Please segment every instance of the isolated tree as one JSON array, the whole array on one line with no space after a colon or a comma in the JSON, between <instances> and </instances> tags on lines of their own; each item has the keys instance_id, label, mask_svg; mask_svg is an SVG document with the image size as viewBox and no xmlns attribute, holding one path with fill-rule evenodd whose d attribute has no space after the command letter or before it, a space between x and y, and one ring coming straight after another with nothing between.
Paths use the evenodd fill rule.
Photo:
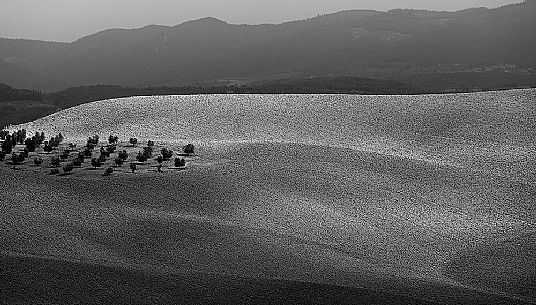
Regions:
<instances>
[{"instance_id":1,"label":"isolated tree","mask_svg":"<svg viewBox=\"0 0 536 305\"><path fill-rule=\"evenodd\" d=\"M118 142L118 137L116 136L110 135L108 139L108 143L111 145L113 144L117 144Z\"/></svg>"},{"instance_id":2,"label":"isolated tree","mask_svg":"<svg viewBox=\"0 0 536 305\"><path fill-rule=\"evenodd\" d=\"M42 143L43 142L41 138L38 133L31 138L35 143L36 145L36 148L40 146Z\"/></svg>"},{"instance_id":3,"label":"isolated tree","mask_svg":"<svg viewBox=\"0 0 536 305\"><path fill-rule=\"evenodd\" d=\"M174 163L175 167L184 167L186 164L186 162L184 158L175 158Z\"/></svg>"},{"instance_id":4,"label":"isolated tree","mask_svg":"<svg viewBox=\"0 0 536 305\"><path fill-rule=\"evenodd\" d=\"M106 169L104 173L104 176L110 176L114 171L112 167L110 167Z\"/></svg>"},{"instance_id":5,"label":"isolated tree","mask_svg":"<svg viewBox=\"0 0 536 305\"><path fill-rule=\"evenodd\" d=\"M34 164L38 166L42 164L43 162L44 161L40 158L35 158L34 160Z\"/></svg>"},{"instance_id":6,"label":"isolated tree","mask_svg":"<svg viewBox=\"0 0 536 305\"><path fill-rule=\"evenodd\" d=\"M41 144L41 141L40 132L36 131L35 133L34 131L34 136L31 138L33 139L37 142L35 143Z\"/></svg>"},{"instance_id":7,"label":"isolated tree","mask_svg":"<svg viewBox=\"0 0 536 305\"><path fill-rule=\"evenodd\" d=\"M90 158L91 156L92 158L92 150L88 148L86 148L83 153L84 157Z\"/></svg>"},{"instance_id":8,"label":"isolated tree","mask_svg":"<svg viewBox=\"0 0 536 305\"><path fill-rule=\"evenodd\" d=\"M26 130L24 129L20 130L17 130L14 134L16 139L16 143L21 144L21 146L24 142L26 138Z\"/></svg>"},{"instance_id":9,"label":"isolated tree","mask_svg":"<svg viewBox=\"0 0 536 305\"><path fill-rule=\"evenodd\" d=\"M129 155L126 151L126 150L121 151L123 152L119 152L118 157L124 160L125 162L128 159Z\"/></svg>"},{"instance_id":10,"label":"isolated tree","mask_svg":"<svg viewBox=\"0 0 536 305\"><path fill-rule=\"evenodd\" d=\"M52 152L53 150L53 146L47 143L46 143L44 147L43 148L44 151L48 153Z\"/></svg>"},{"instance_id":11,"label":"isolated tree","mask_svg":"<svg viewBox=\"0 0 536 305\"><path fill-rule=\"evenodd\" d=\"M187 144L187 145L183 147L184 154L185 153L189 155L194 154L194 150L195 148L193 144Z\"/></svg>"},{"instance_id":12,"label":"isolated tree","mask_svg":"<svg viewBox=\"0 0 536 305\"><path fill-rule=\"evenodd\" d=\"M51 168L50 175L55 175L60 173L59 169L55 168L53 168L52 170Z\"/></svg>"},{"instance_id":13,"label":"isolated tree","mask_svg":"<svg viewBox=\"0 0 536 305\"><path fill-rule=\"evenodd\" d=\"M100 150L101 155L104 155L105 157L109 157L111 153L107 151L104 147L101 147Z\"/></svg>"},{"instance_id":14,"label":"isolated tree","mask_svg":"<svg viewBox=\"0 0 536 305\"><path fill-rule=\"evenodd\" d=\"M118 157L117 158L116 157L114 161L116 165L116 166L121 167L125 161L122 158Z\"/></svg>"},{"instance_id":15,"label":"isolated tree","mask_svg":"<svg viewBox=\"0 0 536 305\"><path fill-rule=\"evenodd\" d=\"M153 147L152 146L148 146L143 148L143 154L147 156L148 158L152 157L153 149Z\"/></svg>"},{"instance_id":16,"label":"isolated tree","mask_svg":"<svg viewBox=\"0 0 536 305\"><path fill-rule=\"evenodd\" d=\"M93 166L95 168L101 167L102 165L101 161L98 160L100 159L93 158L91 161L91 166Z\"/></svg>"},{"instance_id":17,"label":"isolated tree","mask_svg":"<svg viewBox=\"0 0 536 305\"><path fill-rule=\"evenodd\" d=\"M17 154L13 153L11 157L11 160L13 165L13 169L15 169L17 164L18 165L21 161L19 160L21 160L21 156Z\"/></svg>"},{"instance_id":18,"label":"isolated tree","mask_svg":"<svg viewBox=\"0 0 536 305\"><path fill-rule=\"evenodd\" d=\"M69 164L66 164L63 168L64 173L69 173L73 171L74 167L75 166L71 163L67 163Z\"/></svg>"},{"instance_id":19,"label":"isolated tree","mask_svg":"<svg viewBox=\"0 0 536 305\"><path fill-rule=\"evenodd\" d=\"M138 142L137 138L130 138L129 143L132 144L133 148L137 143Z\"/></svg>"},{"instance_id":20,"label":"isolated tree","mask_svg":"<svg viewBox=\"0 0 536 305\"><path fill-rule=\"evenodd\" d=\"M11 135L7 138L6 137L6 141L10 141L11 143L11 147L13 147L17 146L17 133L14 133Z\"/></svg>"},{"instance_id":21,"label":"isolated tree","mask_svg":"<svg viewBox=\"0 0 536 305\"><path fill-rule=\"evenodd\" d=\"M162 157L163 155L164 160L170 160L168 159L172 158L174 152L171 150L166 148L162 148L161 151Z\"/></svg>"},{"instance_id":22,"label":"isolated tree","mask_svg":"<svg viewBox=\"0 0 536 305\"><path fill-rule=\"evenodd\" d=\"M34 152L36 150L37 144L36 140L33 138L29 138L25 140L25 144L26 148L29 152Z\"/></svg>"},{"instance_id":23,"label":"isolated tree","mask_svg":"<svg viewBox=\"0 0 536 305\"><path fill-rule=\"evenodd\" d=\"M2 144L1 149L4 153L8 154L12 153L13 147L12 143L9 138L8 140L6 137L6 139Z\"/></svg>"},{"instance_id":24,"label":"isolated tree","mask_svg":"<svg viewBox=\"0 0 536 305\"><path fill-rule=\"evenodd\" d=\"M61 160L65 160L68 159L69 155L70 155L69 151L65 150L60 156Z\"/></svg>"},{"instance_id":25,"label":"isolated tree","mask_svg":"<svg viewBox=\"0 0 536 305\"><path fill-rule=\"evenodd\" d=\"M101 163L104 163L106 160L106 156L105 154L101 154L98 159Z\"/></svg>"},{"instance_id":26,"label":"isolated tree","mask_svg":"<svg viewBox=\"0 0 536 305\"><path fill-rule=\"evenodd\" d=\"M0 130L0 140L5 140L6 138L9 134L9 132L5 130Z\"/></svg>"},{"instance_id":27,"label":"isolated tree","mask_svg":"<svg viewBox=\"0 0 536 305\"><path fill-rule=\"evenodd\" d=\"M136 154L136 160L140 161L138 162L143 162L147 161L147 155L144 154L140 152L139 151L137 156Z\"/></svg>"},{"instance_id":28,"label":"isolated tree","mask_svg":"<svg viewBox=\"0 0 536 305\"><path fill-rule=\"evenodd\" d=\"M60 159L56 157L53 157L50 162L50 165L53 167L59 167L60 165Z\"/></svg>"},{"instance_id":29,"label":"isolated tree","mask_svg":"<svg viewBox=\"0 0 536 305\"><path fill-rule=\"evenodd\" d=\"M130 163L130 168L132 172L133 174L137 168L136 164L134 163Z\"/></svg>"},{"instance_id":30,"label":"isolated tree","mask_svg":"<svg viewBox=\"0 0 536 305\"><path fill-rule=\"evenodd\" d=\"M159 155L156 159L156 160L159 164L163 164L162 163L164 160L163 156L161 155Z\"/></svg>"},{"instance_id":31,"label":"isolated tree","mask_svg":"<svg viewBox=\"0 0 536 305\"><path fill-rule=\"evenodd\" d=\"M97 135L92 136L94 137L89 137L87 141L87 145L88 149L90 146L91 148L97 146L99 142L99 136Z\"/></svg>"},{"instance_id":32,"label":"isolated tree","mask_svg":"<svg viewBox=\"0 0 536 305\"><path fill-rule=\"evenodd\" d=\"M29 153L28 149L24 148L22 152L20 152L20 155L24 157L24 158L28 158L29 154Z\"/></svg>"}]
</instances>

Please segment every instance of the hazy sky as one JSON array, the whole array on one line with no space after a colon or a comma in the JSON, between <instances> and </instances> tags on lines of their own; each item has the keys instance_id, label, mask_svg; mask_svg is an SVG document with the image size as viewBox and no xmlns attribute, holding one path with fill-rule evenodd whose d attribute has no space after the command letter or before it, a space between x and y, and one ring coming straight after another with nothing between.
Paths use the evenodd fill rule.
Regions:
<instances>
[{"instance_id":1,"label":"hazy sky","mask_svg":"<svg viewBox=\"0 0 536 305\"><path fill-rule=\"evenodd\" d=\"M131 28L142 27L149 24L176 25L189 20L211 16L233 23L243 24L275 23L312 17L321 14L334 12L347 9L364 9L387 10L394 8L411 8L452 11L472 7L496 7L511 3L521 2L523 0L153 0L149 1L133 0L0 0L0 37L33 39L57 41L72 41L104 29L115 28Z\"/></svg>"}]
</instances>

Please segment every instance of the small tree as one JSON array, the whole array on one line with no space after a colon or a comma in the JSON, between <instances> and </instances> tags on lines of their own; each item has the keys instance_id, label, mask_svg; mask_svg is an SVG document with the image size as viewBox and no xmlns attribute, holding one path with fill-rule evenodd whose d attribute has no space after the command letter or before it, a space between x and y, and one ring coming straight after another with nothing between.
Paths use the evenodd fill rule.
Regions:
<instances>
[{"instance_id":1,"label":"small tree","mask_svg":"<svg viewBox=\"0 0 536 305\"><path fill-rule=\"evenodd\" d=\"M161 165L164 160L163 156L161 155L159 155L156 159L159 164Z\"/></svg>"},{"instance_id":2,"label":"small tree","mask_svg":"<svg viewBox=\"0 0 536 305\"><path fill-rule=\"evenodd\" d=\"M195 148L193 144L189 144L183 147L184 154L185 153L189 155L194 154L194 150Z\"/></svg>"},{"instance_id":3,"label":"small tree","mask_svg":"<svg viewBox=\"0 0 536 305\"><path fill-rule=\"evenodd\" d=\"M137 143L138 142L137 138L130 138L129 143L132 144L133 148Z\"/></svg>"},{"instance_id":4,"label":"small tree","mask_svg":"<svg viewBox=\"0 0 536 305\"><path fill-rule=\"evenodd\" d=\"M6 138L6 139L2 144L1 149L4 153L8 154L12 153L13 147L13 145L10 139Z\"/></svg>"},{"instance_id":5,"label":"small tree","mask_svg":"<svg viewBox=\"0 0 536 305\"><path fill-rule=\"evenodd\" d=\"M0 140L5 140L6 138L9 134L9 132L5 130L0 130Z\"/></svg>"},{"instance_id":6,"label":"small tree","mask_svg":"<svg viewBox=\"0 0 536 305\"><path fill-rule=\"evenodd\" d=\"M116 148L115 146L110 146L108 147L107 147L106 151L110 154L115 152Z\"/></svg>"},{"instance_id":7,"label":"small tree","mask_svg":"<svg viewBox=\"0 0 536 305\"><path fill-rule=\"evenodd\" d=\"M125 161L121 158L117 157L117 159L116 157L114 161L116 165L116 166L121 167Z\"/></svg>"},{"instance_id":8,"label":"small tree","mask_svg":"<svg viewBox=\"0 0 536 305\"><path fill-rule=\"evenodd\" d=\"M134 163L130 163L130 168L132 172L133 174L137 168L136 164Z\"/></svg>"},{"instance_id":9,"label":"small tree","mask_svg":"<svg viewBox=\"0 0 536 305\"><path fill-rule=\"evenodd\" d=\"M37 166L41 165L43 162L44 161L40 158L35 158L34 160L34 164Z\"/></svg>"},{"instance_id":10,"label":"small tree","mask_svg":"<svg viewBox=\"0 0 536 305\"><path fill-rule=\"evenodd\" d=\"M83 153L84 157L90 158L91 156L92 158L92 150L90 148L86 148Z\"/></svg>"},{"instance_id":11,"label":"small tree","mask_svg":"<svg viewBox=\"0 0 536 305\"><path fill-rule=\"evenodd\" d=\"M104 173L104 176L110 176L114 171L112 167L110 167L106 169Z\"/></svg>"},{"instance_id":12,"label":"small tree","mask_svg":"<svg viewBox=\"0 0 536 305\"><path fill-rule=\"evenodd\" d=\"M0 162L4 160L6 156L6 153L4 151L0 150Z\"/></svg>"},{"instance_id":13,"label":"small tree","mask_svg":"<svg viewBox=\"0 0 536 305\"><path fill-rule=\"evenodd\" d=\"M98 145L99 141L99 136L97 135L92 136L94 137L89 137L87 141L87 147L94 147Z\"/></svg>"},{"instance_id":14,"label":"small tree","mask_svg":"<svg viewBox=\"0 0 536 305\"><path fill-rule=\"evenodd\" d=\"M60 165L60 159L56 157L53 157L50 162L50 165L53 167L59 167Z\"/></svg>"},{"instance_id":15,"label":"small tree","mask_svg":"<svg viewBox=\"0 0 536 305\"><path fill-rule=\"evenodd\" d=\"M28 149L24 148L22 152L20 152L20 155L24 157L24 158L28 158L29 154L29 153Z\"/></svg>"},{"instance_id":16,"label":"small tree","mask_svg":"<svg viewBox=\"0 0 536 305\"><path fill-rule=\"evenodd\" d=\"M37 146L37 142L33 138L29 138L25 140L25 144L26 148L29 152L34 152Z\"/></svg>"},{"instance_id":17,"label":"small tree","mask_svg":"<svg viewBox=\"0 0 536 305\"><path fill-rule=\"evenodd\" d=\"M118 157L125 161L128 159L129 155L126 151L127 150L124 150L118 154Z\"/></svg>"},{"instance_id":18,"label":"small tree","mask_svg":"<svg viewBox=\"0 0 536 305\"><path fill-rule=\"evenodd\" d=\"M108 143L111 145L113 144L117 144L118 142L118 137L116 136L110 135L108 139Z\"/></svg>"},{"instance_id":19,"label":"small tree","mask_svg":"<svg viewBox=\"0 0 536 305\"><path fill-rule=\"evenodd\" d=\"M59 169L55 168L53 168L52 170L51 168L50 175L55 175L60 173Z\"/></svg>"},{"instance_id":20,"label":"small tree","mask_svg":"<svg viewBox=\"0 0 536 305\"><path fill-rule=\"evenodd\" d=\"M67 174L73 171L74 167L75 166L71 163L67 163L69 164L66 164L63 168L64 173L68 173Z\"/></svg>"},{"instance_id":21,"label":"small tree","mask_svg":"<svg viewBox=\"0 0 536 305\"><path fill-rule=\"evenodd\" d=\"M78 157L78 159L77 157L74 161L73 159L73 166L77 167L81 167L81 166L83 162L83 158Z\"/></svg>"},{"instance_id":22,"label":"small tree","mask_svg":"<svg viewBox=\"0 0 536 305\"><path fill-rule=\"evenodd\" d=\"M102 163L98 160L100 159L93 158L91 161L91 166L93 166L95 168L101 167L102 165Z\"/></svg>"},{"instance_id":23,"label":"small tree","mask_svg":"<svg viewBox=\"0 0 536 305\"><path fill-rule=\"evenodd\" d=\"M51 145L47 142L44 146L43 149L45 152L49 153L53 151L53 146Z\"/></svg>"},{"instance_id":24,"label":"small tree","mask_svg":"<svg viewBox=\"0 0 536 305\"><path fill-rule=\"evenodd\" d=\"M155 145L154 141L150 140L148 140L147 146L149 147L153 147Z\"/></svg>"},{"instance_id":25,"label":"small tree","mask_svg":"<svg viewBox=\"0 0 536 305\"><path fill-rule=\"evenodd\" d=\"M14 153L13 153L11 157L11 160L13 165L13 169L15 169L17 165L23 162L25 157L19 154L18 155Z\"/></svg>"},{"instance_id":26,"label":"small tree","mask_svg":"<svg viewBox=\"0 0 536 305\"><path fill-rule=\"evenodd\" d=\"M105 155L103 156L108 157L112 154L110 152L103 147L101 147L100 150L101 155Z\"/></svg>"},{"instance_id":27,"label":"small tree","mask_svg":"<svg viewBox=\"0 0 536 305\"><path fill-rule=\"evenodd\" d=\"M186 162L184 158L175 158L174 163L175 167L184 167L186 164Z\"/></svg>"},{"instance_id":28,"label":"small tree","mask_svg":"<svg viewBox=\"0 0 536 305\"><path fill-rule=\"evenodd\" d=\"M164 160L169 160L173 155L173 151L166 148L162 148L161 151L162 157L163 155Z\"/></svg>"},{"instance_id":29,"label":"small tree","mask_svg":"<svg viewBox=\"0 0 536 305\"><path fill-rule=\"evenodd\" d=\"M26 131L27 130L23 129L15 132L14 134L16 138L16 143L21 144L23 144L26 138Z\"/></svg>"},{"instance_id":30,"label":"small tree","mask_svg":"<svg viewBox=\"0 0 536 305\"><path fill-rule=\"evenodd\" d=\"M136 160L140 162L146 162L148 160L148 156L145 154L141 152L139 152L136 157Z\"/></svg>"},{"instance_id":31,"label":"small tree","mask_svg":"<svg viewBox=\"0 0 536 305\"><path fill-rule=\"evenodd\" d=\"M70 153L68 152L70 151L65 150L60 156L61 160L65 160L68 159Z\"/></svg>"},{"instance_id":32,"label":"small tree","mask_svg":"<svg viewBox=\"0 0 536 305\"><path fill-rule=\"evenodd\" d=\"M37 134L35 135L31 138L35 143L36 145L36 148L40 146L42 143L41 137Z\"/></svg>"},{"instance_id":33,"label":"small tree","mask_svg":"<svg viewBox=\"0 0 536 305\"><path fill-rule=\"evenodd\" d=\"M104 163L106 160L106 156L105 154L101 154L98 159L98 161L101 161L99 162Z\"/></svg>"}]
</instances>

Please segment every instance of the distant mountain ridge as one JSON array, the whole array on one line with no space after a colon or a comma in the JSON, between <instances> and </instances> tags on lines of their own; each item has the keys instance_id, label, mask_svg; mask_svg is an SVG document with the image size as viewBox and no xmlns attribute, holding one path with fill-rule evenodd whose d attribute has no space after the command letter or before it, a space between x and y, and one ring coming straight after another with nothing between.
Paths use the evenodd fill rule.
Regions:
<instances>
[{"instance_id":1,"label":"distant mountain ridge","mask_svg":"<svg viewBox=\"0 0 536 305\"><path fill-rule=\"evenodd\" d=\"M32 88L53 91L69 87L102 84L139 87L154 86L182 86L196 83L203 85L224 84L229 81L240 80L245 82L280 79L334 76L351 76L403 80L428 73L439 73L453 77L447 73L487 72L501 70L505 79L510 79L512 74L532 74L536 65L536 1L526 1L493 9L477 8L454 12L442 12L402 9L386 11L350 10L282 24L236 25L210 17L186 22L175 27L152 25L137 29L111 29L84 37L72 43L60 43L24 40L0 39L0 81L16 87ZM536 86L533 76L526 80L514 82L514 86Z\"/></svg>"}]
</instances>

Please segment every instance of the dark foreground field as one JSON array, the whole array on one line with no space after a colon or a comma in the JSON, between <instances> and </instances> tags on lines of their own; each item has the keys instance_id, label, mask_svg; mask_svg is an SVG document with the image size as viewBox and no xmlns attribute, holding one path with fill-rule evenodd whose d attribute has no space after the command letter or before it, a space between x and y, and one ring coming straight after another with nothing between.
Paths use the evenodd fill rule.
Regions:
<instances>
[{"instance_id":1,"label":"dark foreground field","mask_svg":"<svg viewBox=\"0 0 536 305\"><path fill-rule=\"evenodd\" d=\"M211 165L178 172L127 174L108 177L79 175L51 176L24 169L14 170L5 164L0 166L0 189L6 190L0 200L0 304L146 303L287 304L530 304L536 303L535 186L468 170L397 157L330 147L288 144L234 144L207 146L198 152Z\"/></svg>"},{"instance_id":2,"label":"dark foreground field","mask_svg":"<svg viewBox=\"0 0 536 305\"><path fill-rule=\"evenodd\" d=\"M407 297L349 287L280 280L261 279L232 276L197 273L177 275L163 272L135 270L96 264L30 257L3 256L0 260L2 267L2 304L97 304L101 303L122 304L299 304L434 304Z\"/></svg>"}]
</instances>

